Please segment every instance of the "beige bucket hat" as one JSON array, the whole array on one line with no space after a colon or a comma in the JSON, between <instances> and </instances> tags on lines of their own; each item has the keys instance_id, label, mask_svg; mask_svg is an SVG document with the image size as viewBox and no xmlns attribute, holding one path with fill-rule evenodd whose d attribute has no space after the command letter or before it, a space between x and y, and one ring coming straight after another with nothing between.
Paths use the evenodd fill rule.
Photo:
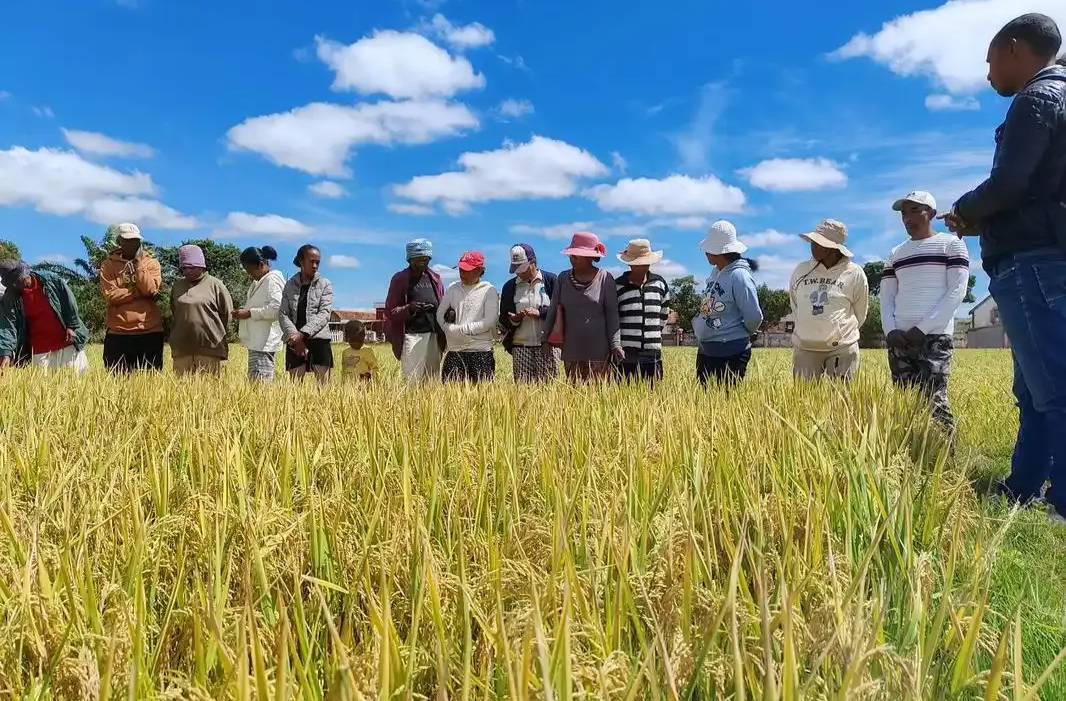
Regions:
<instances>
[{"instance_id":1,"label":"beige bucket hat","mask_svg":"<svg viewBox=\"0 0 1066 701\"><path fill-rule=\"evenodd\" d=\"M801 234L801 238L809 242L816 243L826 248L839 250L846 257L850 258L854 255L845 245L848 235L847 225L839 221L831 219L821 221L810 233Z\"/></svg>"},{"instance_id":2,"label":"beige bucket hat","mask_svg":"<svg viewBox=\"0 0 1066 701\"><path fill-rule=\"evenodd\" d=\"M663 251L653 251L649 240L645 239L634 239L629 242L626 249L617 256L619 260L629 265L641 266L644 265L653 265L661 261L663 257Z\"/></svg>"}]
</instances>

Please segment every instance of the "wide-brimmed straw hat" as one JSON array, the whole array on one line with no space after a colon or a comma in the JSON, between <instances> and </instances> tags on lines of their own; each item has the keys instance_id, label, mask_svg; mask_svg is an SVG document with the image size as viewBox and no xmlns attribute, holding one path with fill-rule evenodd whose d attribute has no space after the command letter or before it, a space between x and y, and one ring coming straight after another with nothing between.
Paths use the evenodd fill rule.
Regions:
<instances>
[{"instance_id":1,"label":"wide-brimmed straw hat","mask_svg":"<svg viewBox=\"0 0 1066 701\"><path fill-rule=\"evenodd\" d=\"M595 258L601 258L605 256L607 252L605 245L601 242L597 235L589 232L579 232L574 234L568 247L562 251L562 255Z\"/></svg>"},{"instance_id":2,"label":"wide-brimmed straw hat","mask_svg":"<svg viewBox=\"0 0 1066 701\"><path fill-rule=\"evenodd\" d=\"M731 253L742 254L747 250L747 246L742 242L738 240L736 228L732 223L721 219L712 224L705 239L700 244L700 248L706 253L714 255L722 255Z\"/></svg>"},{"instance_id":3,"label":"wide-brimmed straw hat","mask_svg":"<svg viewBox=\"0 0 1066 701\"><path fill-rule=\"evenodd\" d=\"M627 249L617 255L618 259L622 262L632 266L654 265L663 259L663 251L653 251L649 239L635 239L628 242Z\"/></svg>"},{"instance_id":4,"label":"wide-brimmed straw hat","mask_svg":"<svg viewBox=\"0 0 1066 701\"><path fill-rule=\"evenodd\" d=\"M854 255L845 245L848 235L847 225L839 221L831 219L826 219L819 223L812 232L800 235L805 241L816 243L825 248L838 250L846 257L850 258Z\"/></svg>"}]
</instances>

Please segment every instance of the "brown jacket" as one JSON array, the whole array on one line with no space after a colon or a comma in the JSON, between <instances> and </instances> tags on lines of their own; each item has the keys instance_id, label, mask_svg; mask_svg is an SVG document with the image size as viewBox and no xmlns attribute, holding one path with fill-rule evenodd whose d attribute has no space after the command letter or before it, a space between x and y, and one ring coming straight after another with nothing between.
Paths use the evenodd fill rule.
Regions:
<instances>
[{"instance_id":1,"label":"brown jacket","mask_svg":"<svg viewBox=\"0 0 1066 701\"><path fill-rule=\"evenodd\" d=\"M159 262L146 253L141 253L135 261L126 261L117 250L103 262L100 269L100 290L107 304L106 326L109 332L117 334L139 334L163 331L161 313L156 300L161 288L161 270Z\"/></svg>"}]
</instances>

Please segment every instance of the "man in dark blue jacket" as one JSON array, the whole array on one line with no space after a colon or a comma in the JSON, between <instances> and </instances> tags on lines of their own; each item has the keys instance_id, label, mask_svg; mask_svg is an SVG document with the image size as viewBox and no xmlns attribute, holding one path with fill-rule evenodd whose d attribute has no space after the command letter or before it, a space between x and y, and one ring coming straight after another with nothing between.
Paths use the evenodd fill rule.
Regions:
<instances>
[{"instance_id":1,"label":"man in dark blue jacket","mask_svg":"<svg viewBox=\"0 0 1066 701\"><path fill-rule=\"evenodd\" d=\"M1020 411L1020 427L1005 491L1023 504L1038 498L1046 481L1052 481L1045 498L1059 518L1066 517L1066 70L1055 62L1062 43L1059 29L1052 19L1042 14L1026 14L1011 21L995 35L988 50L989 82L1000 96L1014 97L1003 124L995 131L996 148L990 177L959 199L945 218L950 229L961 234L980 234L982 265L990 277L989 290L996 302L1014 355L1014 390Z\"/></svg>"},{"instance_id":2,"label":"man in dark blue jacket","mask_svg":"<svg viewBox=\"0 0 1066 701\"><path fill-rule=\"evenodd\" d=\"M504 284L501 294L499 324L503 333L503 347L512 355L514 379L516 383L545 381L556 378L558 372L559 352L544 342L545 331L542 327L557 280L556 275L539 269L534 249L528 244L520 243L512 247L510 271L514 276Z\"/></svg>"}]
</instances>

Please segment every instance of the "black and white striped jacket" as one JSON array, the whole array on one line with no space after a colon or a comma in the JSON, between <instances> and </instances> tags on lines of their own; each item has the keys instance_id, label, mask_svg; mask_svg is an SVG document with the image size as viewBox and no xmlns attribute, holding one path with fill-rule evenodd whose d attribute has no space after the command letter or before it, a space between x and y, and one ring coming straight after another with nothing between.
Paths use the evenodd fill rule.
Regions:
<instances>
[{"instance_id":1,"label":"black and white striped jacket","mask_svg":"<svg viewBox=\"0 0 1066 701\"><path fill-rule=\"evenodd\" d=\"M616 279L622 347L628 351L659 352L662 348L662 331L668 317L670 300L669 285L663 277L649 272L642 286L638 287L630 282L630 272L626 271Z\"/></svg>"}]
</instances>

